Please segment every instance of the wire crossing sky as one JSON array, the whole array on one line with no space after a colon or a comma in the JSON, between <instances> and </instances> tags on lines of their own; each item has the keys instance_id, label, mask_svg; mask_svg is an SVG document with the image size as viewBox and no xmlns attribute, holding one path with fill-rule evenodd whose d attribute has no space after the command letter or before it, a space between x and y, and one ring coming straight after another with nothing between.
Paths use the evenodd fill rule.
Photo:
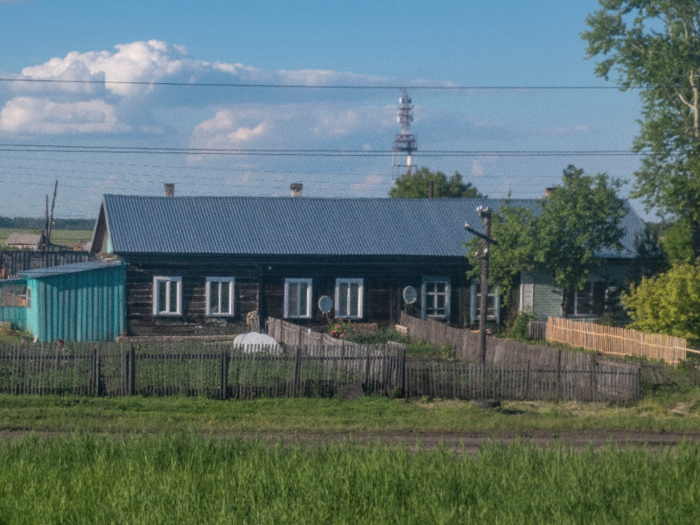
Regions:
<instances>
[{"instance_id":1,"label":"wire crossing sky","mask_svg":"<svg viewBox=\"0 0 700 525\"><path fill-rule=\"evenodd\" d=\"M417 165L451 174L456 171L490 197L538 197L559 181L567 164L631 181L640 156L631 149L641 108L636 90L623 91L593 75L594 62L584 60L585 44L580 38L586 15L597 9L597 1L555 2L550 0L482 2L359 1L347 4L308 1L244 3L217 1L189 3L123 1L115 5L83 1L0 2L0 207L2 216L41 216L45 197L59 179L56 217L95 217L103 192L160 195L164 182L175 182L177 195L289 195L289 183L303 182L305 197L385 197L398 173L392 170L391 145L399 128L396 115L401 88L408 88L415 106L411 130L418 138Z\"/></svg>"}]
</instances>

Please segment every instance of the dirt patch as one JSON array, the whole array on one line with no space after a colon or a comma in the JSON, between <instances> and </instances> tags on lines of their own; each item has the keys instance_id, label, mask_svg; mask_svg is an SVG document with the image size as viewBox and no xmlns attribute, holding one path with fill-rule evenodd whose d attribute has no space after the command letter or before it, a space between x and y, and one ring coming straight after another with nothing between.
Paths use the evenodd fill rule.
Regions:
<instances>
[{"instance_id":1,"label":"dirt patch","mask_svg":"<svg viewBox=\"0 0 700 525\"><path fill-rule=\"evenodd\" d=\"M534 431L517 434L513 433L424 433L420 432L380 433L337 433L333 434L313 433L290 434L280 433L233 433L203 434L203 437L212 437L218 439L259 439L270 443L282 442L287 445L300 444L318 446L330 443L343 443L352 442L361 445L373 444L390 445L402 445L411 450L434 450L443 445L455 452L477 453L481 446L491 443L511 444L517 440L526 443L533 443L542 447L549 447L558 443L563 443L578 449L582 449L592 446L597 450L606 445L612 443L622 448L633 446L653 448L678 445L685 441L700 442L700 432L687 433L603 431L559 432ZM23 437L34 436L46 439L69 436L71 433L55 432L36 432L20 430L0 430L0 440L15 440ZM95 433L96 436L121 437L120 434ZM156 433L148 436L155 437Z\"/></svg>"}]
</instances>

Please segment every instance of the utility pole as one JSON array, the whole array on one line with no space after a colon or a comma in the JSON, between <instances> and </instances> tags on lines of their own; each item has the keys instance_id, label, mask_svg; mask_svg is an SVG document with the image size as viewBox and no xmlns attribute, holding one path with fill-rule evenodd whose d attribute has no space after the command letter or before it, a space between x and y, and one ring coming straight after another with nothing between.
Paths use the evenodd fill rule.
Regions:
<instances>
[{"instance_id":1,"label":"utility pole","mask_svg":"<svg viewBox=\"0 0 700 525\"><path fill-rule=\"evenodd\" d=\"M480 303L479 330L479 364L486 365L486 331L488 300L489 253L489 244L498 245L498 242L490 237L491 217L491 211L488 207L478 206L477 212L482 221L483 227L483 233L474 230L469 223L465 223L465 229L483 240L483 246L481 252L476 254L481 261Z\"/></svg>"},{"instance_id":2,"label":"utility pole","mask_svg":"<svg viewBox=\"0 0 700 525\"><path fill-rule=\"evenodd\" d=\"M47 249L50 249L51 243L50 245L50 240L52 231L52 227L54 211L55 204L57 193L58 180L56 180L55 183L53 198L52 202L50 218L47 218L48 222L48 230L46 242L47 246ZM48 206L48 200L47 203Z\"/></svg>"}]
</instances>

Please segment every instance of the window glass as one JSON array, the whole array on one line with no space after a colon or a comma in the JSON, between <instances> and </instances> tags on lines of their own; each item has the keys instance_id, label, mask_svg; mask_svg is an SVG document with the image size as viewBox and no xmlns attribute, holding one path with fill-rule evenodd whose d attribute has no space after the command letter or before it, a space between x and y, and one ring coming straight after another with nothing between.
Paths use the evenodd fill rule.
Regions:
<instances>
[{"instance_id":1,"label":"window glass","mask_svg":"<svg viewBox=\"0 0 700 525\"><path fill-rule=\"evenodd\" d=\"M160 280L158 283L158 303L159 307L158 309L159 313L164 313L168 312L167 300L168 294L167 296L168 281Z\"/></svg>"},{"instance_id":2,"label":"window glass","mask_svg":"<svg viewBox=\"0 0 700 525\"><path fill-rule=\"evenodd\" d=\"M232 314L231 307L231 299L230 295L232 284L231 282L219 282L220 303L220 307L219 312L223 314Z\"/></svg>"},{"instance_id":3,"label":"window glass","mask_svg":"<svg viewBox=\"0 0 700 525\"><path fill-rule=\"evenodd\" d=\"M235 278L231 277L207 277L206 291L207 295L207 315L233 315L233 304L232 297Z\"/></svg>"},{"instance_id":4,"label":"window glass","mask_svg":"<svg viewBox=\"0 0 700 525\"><path fill-rule=\"evenodd\" d=\"M285 304L284 309L285 317L300 318L307 318L311 317L311 308L310 299L312 292L312 286L311 279L285 279Z\"/></svg>"},{"instance_id":5,"label":"window glass","mask_svg":"<svg viewBox=\"0 0 700 525\"><path fill-rule=\"evenodd\" d=\"M5 307L22 307L27 306L27 296L28 290L26 286L21 284L15 285L10 284L2 286L1 291L0 306Z\"/></svg>"},{"instance_id":6,"label":"window glass","mask_svg":"<svg viewBox=\"0 0 700 525\"><path fill-rule=\"evenodd\" d=\"M154 277L154 288L153 292L154 300L153 311L154 315L180 315L179 311L181 291L181 277Z\"/></svg>"},{"instance_id":7,"label":"window glass","mask_svg":"<svg viewBox=\"0 0 700 525\"><path fill-rule=\"evenodd\" d=\"M345 318L362 318L363 284L363 279L358 279L340 278L336 280L336 308L335 313L336 317Z\"/></svg>"},{"instance_id":8,"label":"window glass","mask_svg":"<svg viewBox=\"0 0 700 525\"><path fill-rule=\"evenodd\" d=\"M498 286L489 287L487 302L487 320L496 320L498 316L497 308L499 303L498 298ZM476 300L475 306L476 310L476 319L479 319L481 314L481 287L479 282L475 283L476 292L475 296Z\"/></svg>"},{"instance_id":9,"label":"window glass","mask_svg":"<svg viewBox=\"0 0 700 525\"><path fill-rule=\"evenodd\" d=\"M439 318L446 318L449 314L448 308L449 302L449 283L443 280L439 281L424 281L425 295L425 303L424 308L426 317Z\"/></svg>"},{"instance_id":10,"label":"window glass","mask_svg":"<svg viewBox=\"0 0 700 525\"><path fill-rule=\"evenodd\" d=\"M209 298L209 305L210 313L215 314L220 313L219 306L221 283L217 282L211 282L209 290L210 295Z\"/></svg>"}]
</instances>

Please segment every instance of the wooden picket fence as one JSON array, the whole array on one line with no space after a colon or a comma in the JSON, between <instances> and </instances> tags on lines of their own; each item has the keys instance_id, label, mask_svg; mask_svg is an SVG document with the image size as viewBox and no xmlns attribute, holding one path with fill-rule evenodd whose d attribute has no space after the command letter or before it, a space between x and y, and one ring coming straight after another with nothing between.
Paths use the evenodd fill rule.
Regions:
<instances>
[{"instance_id":1,"label":"wooden picket fence","mask_svg":"<svg viewBox=\"0 0 700 525\"><path fill-rule=\"evenodd\" d=\"M341 385L362 383L366 391L387 395L401 391L404 385L404 348L384 346L367 346L360 349L319 346L288 346L283 349L254 346L232 347L231 343L211 343L168 345L130 345L109 343L94 345L68 343L60 347L54 344L28 345L0 345L0 392L16 394L68 394L119 396L140 395L201 395L223 399L230 397L244 399L260 397L332 396Z\"/></svg>"},{"instance_id":2,"label":"wooden picket fence","mask_svg":"<svg viewBox=\"0 0 700 525\"><path fill-rule=\"evenodd\" d=\"M480 365L458 361L406 361L406 397L418 397L422 396L471 400L487 399L532 400L540 399L553 400L575 400L589 402L638 400L640 396L640 370L612 365L598 365L570 368L565 366L544 368L527 366L523 367Z\"/></svg>"},{"instance_id":3,"label":"wooden picket fence","mask_svg":"<svg viewBox=\"0 0 700 525\"><path fill-rule=\"evenodd\" d=\"M569 319L555 318L550 317L547 323L546 336L548 341L560 342L572 346L600 352L604 354L619 356L637 356L663 360L672 365L678 364L680 360L686 359L687 352L698 352L687 348L685 339L659 334L649 334L633 330L606 326L590 323L575 322Z\"/></svg>"}]
</instances>

